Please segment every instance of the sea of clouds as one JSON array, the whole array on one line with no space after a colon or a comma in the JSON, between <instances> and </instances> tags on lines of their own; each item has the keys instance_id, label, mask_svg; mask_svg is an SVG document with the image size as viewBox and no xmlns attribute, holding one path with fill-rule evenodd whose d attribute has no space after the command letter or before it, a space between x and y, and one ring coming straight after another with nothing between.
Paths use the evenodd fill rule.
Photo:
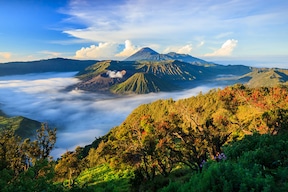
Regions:
<instances>
[{"instance_id":1,"label":"sea of clouds","mask_svg":"<svg viewBox=\"0 0 288 192\"><path fill-rule=\"evenodd\" d=\"M83 146L91 143L95 138L106 134L113 127L121 124L130 113L140 104L149 103L158 99L165 99L172 98L176 100L197 95L200 92L206 92L212 88L221 87L221 85L211 84L207 84L182 91L165 93L153 93L142 95L116 96L109 94L103 94L87 92L79 90L70 90L64 89L68 86L77 83L78 79L74 78L75 72L67 73L48 73L6 76L0 77L0 109L10 116L24 116L42 122L46 122L51 126L57 128L57 142L52 155L57 158L67 150L74 150L76 146Z\"/></svg>"}]
</instances>

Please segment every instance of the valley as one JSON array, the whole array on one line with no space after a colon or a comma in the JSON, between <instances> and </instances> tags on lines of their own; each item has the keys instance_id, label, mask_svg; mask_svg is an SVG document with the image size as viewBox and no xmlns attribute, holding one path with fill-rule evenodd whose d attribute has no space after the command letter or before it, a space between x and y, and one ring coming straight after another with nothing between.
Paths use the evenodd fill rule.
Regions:
<instances>
[{"instance_id":1,"label":"valley","mask_svg":"<svg viewBox=\"0 0 288 192\"><path fill-rule=\"evenodd\" d=\"M212 160L225 144L244 139L255 132L262 134L281 132L286 127L287 109L285 102L287 98L286 90L288 70L284 69L254 68L242 65L222 65L209 62L187 55L173 53L165 54L159 54L151 49L145 48L123 61L108 60L98 61L81 61L57 59L0 65L2 72L0 76L0 130L13 130L18 135L24 138L33 137L35 130L44 124L52 128L57 128L57 140L50 154L55 159L60 158L55 168L57 182L66 182L67 176L61 176L62 172L69 173L60 167L70 166L65 161L75 160L73 169L78 173L70 179L79 182L78 188L83 183L88 185L88 190L103 186L97 182L103 177L96 175L104 170L106 177L118 176L121 181L115 189L131 187L150 189L150 185L154 182L154 176L164 182L168 176L177 186L177 165L181 175L192 177L190 171L201 170L200 166L202 161ZM149 151L144 151L151 145L155 145L155 150L151 155ZM133 174L140 174L147 182L142 182ZM10 71L11 66L21 66L18 70ZM202 151L194 150L191 146L200 147ZM134 186L130 181L139 182L142 184ZM34 69L30 69L36 62L39 66ZM88 174L92 180L84 181ZM25 140L23 144L25 146L31 140ZM159 187L171 187L162 183ZM177 146L175 142L183 147L183 151ZM188 187L189 182L181 177ZM9 75L3 75L6 68ZM123 141L133 141L133 145ZM128 180L122 178L126 173ZM112 183L119 180L111 179ZM146 171L143 166L149 166ZM133 58L140 59L133 62ZM63 60L67 63L63 67ZM202 142L207 144L198 146ZM191 154L184 150L191 150ZM173 155L169 148L174 150ZM227 154L233 157L228 150ZM163 162L158 159L165 158ZM115 152L114 147L119 148ZM81 167L84 163L86 168ZM144 149L140 147L145 144ZM174 133L174 129L179 131Z\"/></svg>"}]
</instances>

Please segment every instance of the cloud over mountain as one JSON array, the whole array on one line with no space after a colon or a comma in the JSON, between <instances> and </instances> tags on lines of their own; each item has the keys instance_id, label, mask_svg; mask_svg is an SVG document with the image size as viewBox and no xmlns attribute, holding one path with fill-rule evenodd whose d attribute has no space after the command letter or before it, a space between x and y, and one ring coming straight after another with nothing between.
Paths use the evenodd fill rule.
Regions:
<instances>
[{"instance_id":1,"label":"cloud over mountain","mask_svg":"<svg viewBox=\"0 0 288 192\"><path fill-rule=\"evenodd\" d=\"M131 43L133 42L129 41L131 40L126 40L125 43L125 48L119 53L114 56L119 57L127 57L131 55L140 49Z\"/></svg>"}]
</instances>

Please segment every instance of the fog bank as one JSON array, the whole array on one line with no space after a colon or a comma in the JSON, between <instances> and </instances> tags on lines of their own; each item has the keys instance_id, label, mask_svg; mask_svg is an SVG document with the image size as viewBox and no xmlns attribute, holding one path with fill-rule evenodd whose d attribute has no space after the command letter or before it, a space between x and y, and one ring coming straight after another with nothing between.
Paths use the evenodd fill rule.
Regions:
<instances>
[{"instance_id":1,"label":"fog bank","mask_svg":"<svg viewBox=\"0 0 288 192\"><path fill-rule=\"evenodd\" d=\"M141 104L148 103L158 99L165 99L172 98L176 100L197 95L201 91L206 92L212 88L219 87L219 85L205 85L196 87L192 89L182 91L165 93L152 93L143 95L116 96L80 91L81 90L64 91L67 86L77 83L79 80L73 77L77 73L49 73L20 75L0 77L0 109L10 116L24 116L42 122L47 122L49 125L58 128L56 148L51 155L58 157L67 150L74 150L76 146L83 146L92 142L97 137L104 135L112 128L120 124L135 108Z\"/></svg>"}]
</instances>

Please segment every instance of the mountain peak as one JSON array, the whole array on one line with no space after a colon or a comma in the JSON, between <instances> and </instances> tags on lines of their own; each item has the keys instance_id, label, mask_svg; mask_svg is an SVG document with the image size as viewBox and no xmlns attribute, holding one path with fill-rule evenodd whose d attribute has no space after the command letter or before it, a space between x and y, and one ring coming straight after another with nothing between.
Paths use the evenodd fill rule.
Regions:
<instances>
[{"instance_id":1,"label":"mountain peak","mask_svg":"<svg viewBox=\"0 0 288 192\"><path fill-rule=\"evenodd\" d=\"M141 49L137 52L135 53L148 53L152 55L158 54L160 54L148 47L145 47Z\"/></svg>"},{"instance_id":2,"label":"mountain peak","mask_svg":"<svg viewBox=\"0 0 288 192\"><path fill-rule=\"evenodd\" d=\"M150 58L155 56L160 54L148 47L145 47L141 49L129 57L125 59L125 61L129 61L144 60L150 60Z\"/></svg>"},{"instance_id":3,"label":"mountain peak","mask_svg":"<svg viewBox=\"0 0 288 192\"><path fill-rule=\"evenodd\" d=\"M196 65L202 65L213 64L211 63L206 61L192 56L188 54L180 54L175 52L171 52L166 54L160 54L148 47L144 47L129 57L124 60L127 61L157 61L178 60L184 62L185 62Z\"/></svg>"}]
</instances>

